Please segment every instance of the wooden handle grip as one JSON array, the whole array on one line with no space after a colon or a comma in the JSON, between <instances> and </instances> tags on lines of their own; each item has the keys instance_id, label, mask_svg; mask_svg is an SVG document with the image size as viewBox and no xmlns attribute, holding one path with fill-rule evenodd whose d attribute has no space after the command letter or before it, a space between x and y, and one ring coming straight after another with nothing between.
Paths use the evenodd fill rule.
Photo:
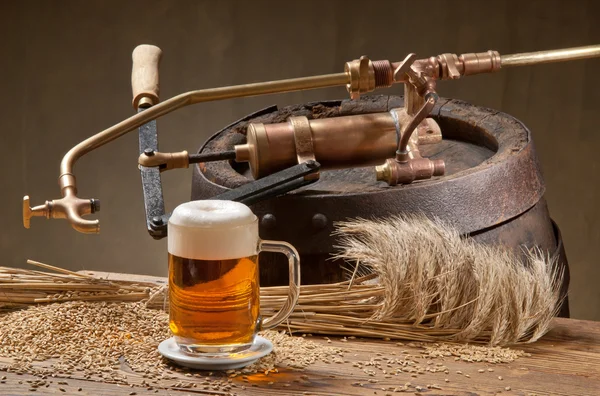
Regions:
<instances>
[{"instance_id":1,"label":"wooden handle grip","mask_svg":"<svg viewBox=\"0 0 600 396\"><path fill-rule=\"evenodd\" d=\"M132 54L132 59L133 63L132 70L132 78L133 106L136 110L141 105L156 105L159 101L159 66L162 55L161 49L156 46L150 45L139 45L134 50Z\"/></svg>"}]
</instances>

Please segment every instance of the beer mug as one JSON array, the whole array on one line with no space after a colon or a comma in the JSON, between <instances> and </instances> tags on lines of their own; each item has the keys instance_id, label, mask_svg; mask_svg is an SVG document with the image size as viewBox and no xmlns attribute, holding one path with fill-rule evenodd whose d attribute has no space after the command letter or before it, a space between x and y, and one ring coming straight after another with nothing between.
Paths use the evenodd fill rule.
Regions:
<instances>
[{"instance_id":1,"label":"beer mug","mask_svg":"<svg viewBox=\"0 0 600 396\"><path fill-rule=\"evenodd\" d=\"M252 345L259 330L272 328L286 320L296 304L299 296L300 270L299 256L294 247L285 242L261 240L258 234L258 219L248 206L238 202L217 200L200 200L181 204L173 212L168 223L169 291L169 327L181 352L195 354L233 354L249 349ZM262 251L275 252L285 254L289 261L289 292L287 300L281 309L272 317L263 320L260 314L260 292L258 254Z\"/></svg>"}]
</instances>

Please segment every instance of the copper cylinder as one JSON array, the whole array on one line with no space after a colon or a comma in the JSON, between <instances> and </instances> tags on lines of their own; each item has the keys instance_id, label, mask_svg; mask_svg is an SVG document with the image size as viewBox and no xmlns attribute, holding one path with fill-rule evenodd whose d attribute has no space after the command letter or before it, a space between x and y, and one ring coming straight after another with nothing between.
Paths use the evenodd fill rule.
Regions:
<instances>
[{"instance_id":1,"label":"copper cylinder","mask_svg":"<svg viewBox=\"0 0 600 396\"><path fill-rule=\"evenodd\" d=\"M397 128L393 117L389 112L308 120L312 138L312 147L315 159L321 164L321 169L330 169L378 165L387 159L393 157L397 148ZM248 161L254 178L257 179L294 165L298 163L294 133L294 123L289 122L269 124L255 123L249 124L247 131L247 144L235 146L236 154L236 161Z\"/></svg>"}]
</instances>

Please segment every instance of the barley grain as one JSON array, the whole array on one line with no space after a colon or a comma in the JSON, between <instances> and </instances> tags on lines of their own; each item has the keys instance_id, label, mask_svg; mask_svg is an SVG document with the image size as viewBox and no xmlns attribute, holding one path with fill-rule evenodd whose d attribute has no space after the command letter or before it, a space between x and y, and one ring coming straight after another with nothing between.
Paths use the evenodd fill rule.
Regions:
<instances>
[{"instance_id":1,"label":"barley grain","mask_svg":"<svg viewBox=\"0 0 600 396\"><path fill-rule=\"evenodd\" d=\"M157 350L158 343L171 336L168 329L168 314L163 311L146 308L143 303L123 303L74 301L35 306L22 310L0 313L0 357L11 358L15 362L4 369L19 374L26 373L35 375L68 376L73 372L81 372L84 378L129 385L127 376L116 372L122 366L120 359L142 378L152 378L152 383L157 384L159 380L177 379L179 374L192 378L192 374L163 360ZM276 331L267 331L260 333L274 343L275 351L252 365L232 373L232 375L263 373L267 375L278 372L276 366L285 366L302 369L318 361L331 361L340 362L344 355L340 348L322 346L311 341ZM32 365L33 361L46 361L51 358L57 360L40 368ZM221 380L207 378L210 383L222 384ZM183 387L192 388L193 383L179 383ZM68 385L67 381L61 380L57 385ZM142 386L148 385L145 379Z\"/></svg>"}]
</instances>

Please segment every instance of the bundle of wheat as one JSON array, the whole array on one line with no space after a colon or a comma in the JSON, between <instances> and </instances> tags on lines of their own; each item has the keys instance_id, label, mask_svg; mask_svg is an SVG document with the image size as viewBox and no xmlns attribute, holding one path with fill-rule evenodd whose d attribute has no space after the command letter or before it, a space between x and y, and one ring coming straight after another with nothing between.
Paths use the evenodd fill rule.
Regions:
<instances>
[{"instance_id":1,"label":"bundle of wheat","mask_svg":"<svg viewBox=\"0 0 600 396\"><path fill-rule=\"evenodd\" d=\"M292 314L282 328L292 333L311 333L425 341L465 341L504 345L535 341L547 332L560 304L560 289L562 274L551 261L539 252L530 252L526 264L500 248L481 245L459 235L451 226L419 216L370 220L355 220L336 224L340 241L338 257L354 264L349 281L332 284L301 286L300 298ZM145 301L146 307L168 310L168 289L155 284L104 280L29 260L32 265L59 272L58 274L30 270L0 267L0 307L12 309L33 304L69 301ZM267 317L279 309L287 297L287 287L262 287L261 292L261 313Z\"/></svg>"},{"instance_id":2,"label":"bundle of wheat","mask_svg":"<svg viewBox=\"0 0 600 396\"><path fill-rule=\"evenodd\" d=\"M130 282L124 281L113 281L102 279L31 260L27 260L28 264L55 272L45 272L34 270L6 267L0 267L0 309L7 310L22 308L35 304L63 302L70 301L98 301L131 302L149 299L153 288L157 290L156 285L151 283Z\"/></svg>"},{"instance_id":3,"label":"bundle of wheat","mask_svg":"<svg viewBox=\"0 0 600 396\"><path fill-rule=\"evenodd\" d=\"M457 341L484 340L496 345L535 341L548 331L551 320L557 313L561 302L560 291L563 275L550 257L546 257L538 250L528 251L526 262L522 262L514 255L499 247L479 244L468 238L462 238L456 229L440 221L435 221L420 215L373 220L359 219L338 224L337 232L341 238L338 257L356 263L355 272L374 274L377 278L377 283L385 291L370 319L379 322L400 322L437 332L445 330L448 339Z\"/></svg>"}]
</instances>

